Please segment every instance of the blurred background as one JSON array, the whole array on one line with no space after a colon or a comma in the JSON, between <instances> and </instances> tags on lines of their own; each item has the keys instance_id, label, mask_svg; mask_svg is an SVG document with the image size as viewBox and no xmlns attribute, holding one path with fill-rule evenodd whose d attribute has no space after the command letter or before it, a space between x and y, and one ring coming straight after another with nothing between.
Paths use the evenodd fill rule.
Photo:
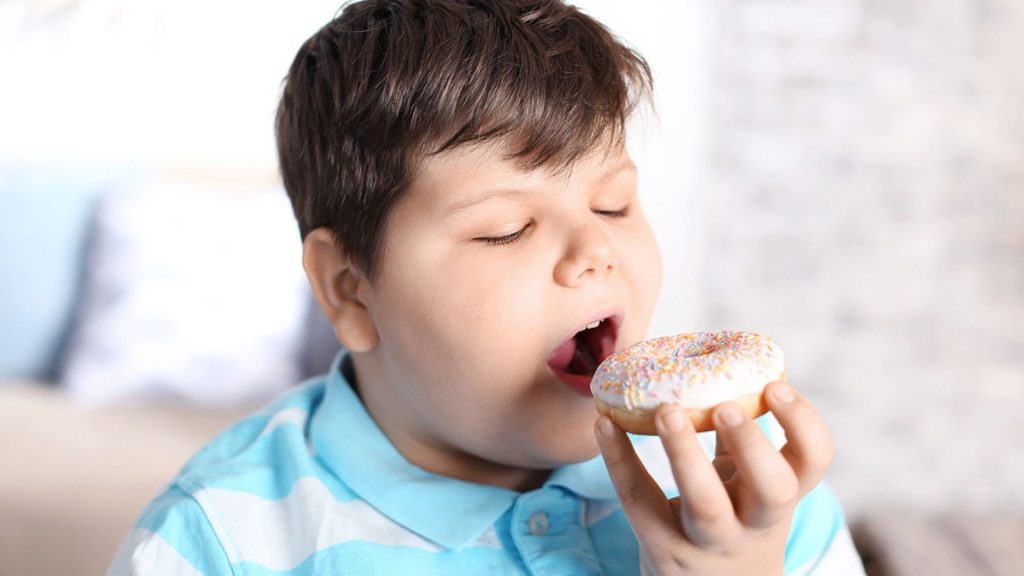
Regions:
<instances>
[{"instance_id":1,"label":"blurred background","mask_svg":"<svg viewBox=\"0 0 1024 576\"><path fill-rule=\"evenodd\" d=\"M728 328L767 332L786 349L790 381L816 403L831 426L840 452L827 478L841 498L873 574L1024 574L1024 289L1024 4L1011 0L713 0L578 2L646 56L654 71L657 114L637 119L631 146L641 171L642 196L662 246L666 280L651 335ZM339 2L266 3L127 0L0 0L0 574L100 573L140 509L195 449L236 417L305 376L323 371L335 345L312 309L299 262L299 238L276 173L272 118L283 77L299 44L334 15Z\"/></svg>"}]
</instances>

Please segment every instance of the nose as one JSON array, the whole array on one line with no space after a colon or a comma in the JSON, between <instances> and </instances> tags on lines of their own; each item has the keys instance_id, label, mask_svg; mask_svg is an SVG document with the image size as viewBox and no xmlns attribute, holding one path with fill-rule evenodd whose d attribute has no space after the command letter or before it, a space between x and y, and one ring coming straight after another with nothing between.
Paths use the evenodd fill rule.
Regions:
<instances>
[{"instance_id":1,"label":"nose","mask_svg":"<svg viewBox=\"0 0 1024 576\"><path fill-rule=\"evenodd\" d=\"M599 277L607 274L618 267L615 246L610 236L600 223L590 221L570 230L564 253L555 266L554 277L557 284L567 287L574 287L579 285L590 277Z\"/></svg>"}]
</instances>

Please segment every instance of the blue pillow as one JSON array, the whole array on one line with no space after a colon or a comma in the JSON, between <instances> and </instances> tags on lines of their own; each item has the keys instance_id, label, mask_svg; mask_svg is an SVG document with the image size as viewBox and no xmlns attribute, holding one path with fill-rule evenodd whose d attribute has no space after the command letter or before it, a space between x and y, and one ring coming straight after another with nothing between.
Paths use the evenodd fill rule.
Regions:
<instances>
[{"instance_id":1,"label":"blue pillow","mask_svg":"<svg viewBox=\"0 0 1024 576\"><path fill-rule=\"evenodd\" d=\"M106 190L124 186L139 177L139 170L122 167L87 167L83 166L0 163L0 379L22 378L55 381L59 368L58 363L73 321L75 307L81 289L87 239L96 200Z\"/></svg>"}]
</instances>

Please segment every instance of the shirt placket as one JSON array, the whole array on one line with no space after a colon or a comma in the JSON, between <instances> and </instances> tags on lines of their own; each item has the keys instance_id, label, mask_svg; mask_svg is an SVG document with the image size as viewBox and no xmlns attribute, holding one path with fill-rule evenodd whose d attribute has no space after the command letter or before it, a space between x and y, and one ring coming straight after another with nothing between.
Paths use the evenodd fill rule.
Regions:
<instances>
[{"instance_id":1,"label":"shirt placket","mask_svg":"<svg viewBox=\"0 0 1024 576\"><path fill-rule=\"evenodd\" d=\"M511 535L517 551L532 576L578 575L599 575L603 572L589 534L582 522L581 502L571 494L554 487L547 487L520 495L513 506L511 517Z\"/></svg>"}]
</instances>

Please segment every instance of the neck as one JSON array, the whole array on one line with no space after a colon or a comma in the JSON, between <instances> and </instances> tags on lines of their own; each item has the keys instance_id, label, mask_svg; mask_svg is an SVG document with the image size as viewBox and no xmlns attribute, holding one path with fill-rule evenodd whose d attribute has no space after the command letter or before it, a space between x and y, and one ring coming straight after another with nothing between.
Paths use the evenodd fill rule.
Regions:
<instances>
[{"instance_id":1,"label":"neck","mask_svg":"<svg viewBox=\"0 0 1024 576\"><path fill-rule=\"evenodd\" d=\"M466 453L452 451L436 446L427 446L414 439L395 438L389 434L389 438L403 456L419 467L432 473L472 483L495 486L519 492L527 492L541 487L551 474L552 470L521 468L494 462Z\"/></svg>"},{"instance_id":2,"label":"neck","mask_svg":"<svg viewBox=\"0 0 1024 576\"><path fill-rule=\"evenodd\" d=\"M379 382L372 362L359 362L368 359L352 357L356 374L349 375L350 381L367 411L391 443L405 459L419 468L438 475L473 483L500 487L519 492L524 492L540 488L551 475L552 470L527 468L491 461L462 450L430 434L416 434L415 415L395 413L394 403L387 402L386 394L381 394L380 387L365 384L369 382Z\"/></svg>"}]
</instances>

